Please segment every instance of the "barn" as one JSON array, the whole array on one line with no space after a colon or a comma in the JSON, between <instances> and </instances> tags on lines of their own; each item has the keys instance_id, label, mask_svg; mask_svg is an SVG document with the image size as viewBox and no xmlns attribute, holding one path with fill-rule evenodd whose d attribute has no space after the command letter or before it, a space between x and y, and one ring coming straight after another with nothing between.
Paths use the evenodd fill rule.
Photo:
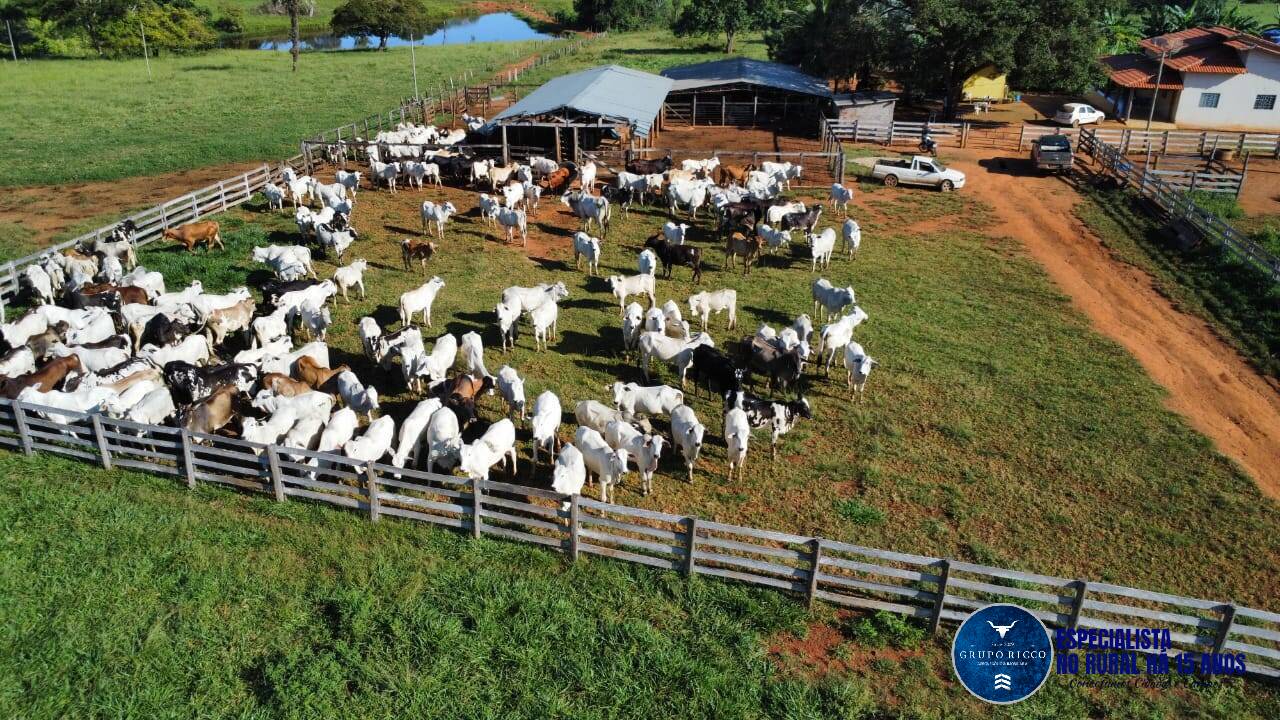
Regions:
<instances>
[{"instance_id":1,"label":"barn","mask_svg":"<svg viewBox=\"0 0 1280 720\"><path fill-rule=\"evenodd\" d=\"M500 130L503 147L534 147L561 162L575 159L578 151L614 147L625 147L633 141L639 144L648 144L656 133L663 102L672 84L669 78L609 64L552 79L492 118L488 127L490 134Z\"/></svg>"},{"instance_id":2,"label":"barn","mask_svg":"<svg viewBox=\"0 0 1280 720\"><path fill-rule=\"evenodd\" d=\"M792 66L773 62L738 57L669 68L661 73L673 82L664 109L663 126L697 125L793 127L809 132L817 131L819 117L831 107L832 93L824 80L807 74Z\"/></svg>"}]
</instances>

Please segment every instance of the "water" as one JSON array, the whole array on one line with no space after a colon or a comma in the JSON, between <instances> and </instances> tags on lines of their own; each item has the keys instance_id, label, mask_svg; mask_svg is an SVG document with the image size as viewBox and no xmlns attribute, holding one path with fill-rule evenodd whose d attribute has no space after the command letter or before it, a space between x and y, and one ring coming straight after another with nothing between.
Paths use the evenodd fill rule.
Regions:
<instances>
[{"instance_id":1,"label":"water","mask_svg":"<svg viewBox=\"0 0 1280 720\"><path fill-rule=\"evenodd\" d=\"M493 13L452 21L432 33L418 39L418 45L444 45L483 42L502 42L553 39L552 35L538 32L523 19L511 13ZM372 49L378 47L378 39L371 37L320 35L303 36L299 39L302 50L333 50ZM292 48L287 34L279 37L230 40L226 46L245 49L288 51ZM411 41L407 38L392 36L387 39L387 47L408 46Z\"/></svg>"}]
</instances>

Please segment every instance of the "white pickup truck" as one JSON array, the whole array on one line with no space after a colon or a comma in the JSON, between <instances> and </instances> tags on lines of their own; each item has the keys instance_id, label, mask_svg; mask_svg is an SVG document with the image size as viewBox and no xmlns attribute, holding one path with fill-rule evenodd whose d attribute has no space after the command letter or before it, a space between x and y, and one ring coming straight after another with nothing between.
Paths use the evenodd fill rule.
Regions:
<instances>
[{"instance_id":1,"label":"white pickup truck","mask_svg":"<svg viewBox=\"0 0 1280 720\"><path fill-rule=\"evenodd\" d=\"M963 187L966 176L960 171L947 168L935 159L927 156L915 156L909 160L900 160L882 159L877 161L872 170L872 176L891 188L900 184L920 185L935 187L944 192Z\"/></svg>"}]
</instances>

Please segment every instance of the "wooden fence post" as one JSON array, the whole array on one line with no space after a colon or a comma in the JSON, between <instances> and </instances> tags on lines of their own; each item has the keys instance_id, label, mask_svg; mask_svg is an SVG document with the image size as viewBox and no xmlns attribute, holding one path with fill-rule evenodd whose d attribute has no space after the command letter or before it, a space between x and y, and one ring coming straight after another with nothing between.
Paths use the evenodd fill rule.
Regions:
<instances>
[{"instance_id":1,"label":"wooden fence post","mask_svg":"<svg viewBox=\"0 0 1280 720\"><path fill-rule=\"evenodd\" d=\"M967 147L967 141L969 130L970 124L966 122L962 124L962 128L960 144L961 149Z\"/></svg>"},{"instance_id":2,"label":"wooden fence post","mask_svg":"<svg viewBox=\"0 0 1280 720\"><path fill-rule=\"evenodd\" d=\"M268 445L266 450L268 458L269 468L271 477L273 493L276 501L282 503L285 499L285 494L275 445Z\"/></svg>"},{"instance_id":3,"label":"wooden fence post","mask_svg":"<svg viewBox=\"0 0 1280 720\"><path fill-rule=\"evenodd\" d=\"M571 561L576 562L579 556L579 544L580 540L579 536L580 524L580 494L575 493L571 496L570 503L570 514L569 523L570 527L569 548L569 553Z\"/></svg>"},{"instance_id":4,"label":"wooden fence post","mask_svg":"<svg viewBox=\"0 0 1280 720\"><path fill-rule=\"evenodd\" d=\"M1252 151L1244 153L1244 161L1240 177L1237 184L1235 196L1237 199L1239 198L1246 180L1250 160L1252 153Z\"/></svg>"},{"instance_id":5,"label":"wooden fence post","mask_svg":"<svg viewBox=\"0 0 1280 720\"><path fill-rule=\"evenodd\" d=\"M379 487L376 472L373 463L369 463L366 467L366 481L370 518L371 522L378 522L380 515L380 500L378 496Z\"/></svg>"},{"instance_id":6,"label":"wooden fence post","mask_svg":"<svg viewBox=\"0 0 1280 720\"><path fill-rule=\"evenodd\" d=\"M196 489L196 483L194 463L190 434L186 428L182 428L179 436L180 440L182 456L182 463L188 488L192 490Z\"/></svg>"},{"instance_id":7,"label":"wooden fence post","mask_svg":"<svg viewBox=\"0 0 1280 720\"><path fill-rule=\"evenodd\" d=\"M33 454L33 449L32 440L28 426L25 411L20 401L14 399L11 403L19 436L24 454L29 456Z\"/></svg>"},{"instance_id":8,"label":"wooden fence post","mask_svg":"<svg viewBox=\"0 0 1280 720\"><path fill-rule=\"evenodd\" d=\"M685 521L687 525L687 554L684 565L684 573L688 576L692 576L695 572L696 568L695 555L697 544L697 517L688 517Z\"/></svg>"},{"instance_id":9,"label":"wooden fence post","mask_svg":"<svg viewBox=\"0 0 1280 720\"><path fill-rule=\"evenodd\" d=\"M224 181L220 181L218 185L219 193L219 197L221 209L224 213L227 209L227 204L226 199L225 186Z\"/></svg>"},{"instance_id":10,"label":"wooden fence post","mask_svg":"<svg viewBox=\"0 0 1280 720\"><path fill-rule=\"evenodd\" d=\"M482 520L481 516L482 490L480 479L472 478L471 481L473 522L473 538L479 538L481 534Z\"/></svg>"},{"instance_id":11,"label":"wooden fence post","mask_svg":"<svg viewBox=\"0 0 1280 720\"><path fill-rule=\"evenodd\" d=\"M941 568L941 572L937 591L937 595L931 615L930 620L930 633L936 633L940 626L942 612L944 608L946 593L949 582L949 575L951 566L951 562L947 558L940 561Z\"/></svg>"},{"instance_id":12,"label":"wooden fence post","mask_svg":"<svg viewBox=\"0 0 1280 720\"><path fill-rule=\"evenodd\" d=\"M1235 605L1228 605L1223 608L1223 614L1222 618L1219 622L1219 627L1215 638L1214 649L1214 653L1222 653L1233 626L1236 613L1236 609Z\"/></svg>"},{"instance_id":13,"label":"wooden fence post","mask_svg":"<svg viewBox=\"0 0 1280 720\"><path fill-rule=\"evenodd\" d=\"M1024 123L1020 128L1018 147L1018 151L1020 152L1023 150L1024 142L1026 131L1026 124Z\"/></svg>"},{"instance_id":14,"label":"wooden fence post","mask_svg":"<svg viewBox=\"0 0 1280 720\"><path fill-rule=\"evenodd\" d=\"M845 152L841 146L838 152L838 178L837 182L843 184L845 180L846 166L846 161Z\"/></svg>"},{"instance_id":15,"label":"wooden fence post","mask_svg":"<svg viewBox=\"0 0 1280 720\"><path fill-rule=\"evenodd\" d=\"M1074 631L1078 626L1079 619L1088 589L1088 582L1083 580L1076 581L1077 590L1076 595L1072 603L1068 624L1068 629Z\"/></svg>"},{"instance_id":16,"label":"wooden fence post","mask_svg":"<svg viewBox=\"0 0 1280 720\"><path fill-rule=\"evenodd\" d=\"M102 424L100 415L94 413L91 417L91 423L95 438L99 451L101 464L104 469L111 470L112 466L111 458L109 448Z\"/></svg>"},{"instance_id":17,"label":"wooden fence post","mask_svg":"<svg viewBox=\"0 0 1280 720\"><path fill-rule=\"evenodd\" d=\"M807 595L807 606L812 609L818 590L820 569L822 558L822 538L815 538L810 541L811 551L811 567Z\"/></svg>"}]
</instances>

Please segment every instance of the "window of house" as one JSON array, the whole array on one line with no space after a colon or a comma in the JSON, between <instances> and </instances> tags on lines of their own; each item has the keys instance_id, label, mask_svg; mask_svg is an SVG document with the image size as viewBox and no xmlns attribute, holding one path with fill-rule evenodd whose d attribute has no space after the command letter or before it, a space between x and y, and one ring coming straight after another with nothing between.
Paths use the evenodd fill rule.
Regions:
<instances>
[{"instance_id":1,"label":"window of house","mask_svg":"<svg viewBox=\"0 0 1280 720\"><path fill-rule=\"evenodd\" d=\"M1255 110L1275 110L1277 95L1265 95L1261 94L1256 96L1255 102L1253 106Z\"/></svg>"},{"instance_id":2,"label":"window of house","mask_svg":"<svg viewBox=\"0 0 1280 720\"><path fill-rule=\"evenodd\" d=\"M1199 107L1204 108L1218 108L1220 97L1220 93L1209 93L1201 93L1199 103Z\"/></svg>"}]
</instances>

